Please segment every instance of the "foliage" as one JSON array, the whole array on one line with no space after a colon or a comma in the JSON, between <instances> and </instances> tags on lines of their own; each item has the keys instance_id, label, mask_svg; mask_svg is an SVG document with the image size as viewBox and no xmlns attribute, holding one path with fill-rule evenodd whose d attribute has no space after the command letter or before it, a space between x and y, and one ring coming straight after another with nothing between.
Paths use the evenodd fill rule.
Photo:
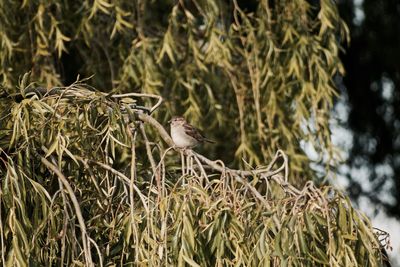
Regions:
<instances>
[{"instance_id":1,"label":"foliage","mask_svg":"<svg viewBox=\"0 0 400 267\"><path fill-rule=\"evenodd\" d=\"M317 179L299 142L304 141L313 143L328 171L335 163L335 149L330 141L329 114L335 94L333 77L343 71L338 55L339 39L345 39L347 31L337 12L335 4L330 0L312 1L297 0L277 1L113 1L50 1L26 0L21 2L0 2L0 75L4 89L0 104L0 182L0 219L1 263L26 266L116 265L227 266L287 265L296 266L348 265L377 266L381 260L380 244L368 220L352 208L347 198L330 187L317 188L307 180ZM190 150L178 151L165 147L163 140L171 147L172 143L162 124L172 114L184 114L193 123L202 126L219 145L207 148L206 157ZM44 93L29 83L26 74L17 88L17 81L29 69L33 78L48 89ZM90 81L101 92L75 79L78 74L86 77L96 74ZM167 99L154 114L153 98ZM226 167L224 161L230 166L241 165L245 171ZM298 189L291 184L305 185ZM224 159L212 161L207 157Z\"/></svg>"},{"instance_id":2,"label":"foliage","mask_svg":"<svg viewBox=\"0 0 400 267\"><path fill-rule=\"evenodd\" d=\"M164 122L173 114L184 114L192 122L211 133L209 137L219 141L217 146L207 148L209 156L221 157L226 162L243 166L247 163L253 165L270 160L277 149L283 149L291 158L292 182L305 183L304 177L316 177L310 169L310 159L306 157L301 145L301 140L312 144L320 156L316 161L323 162L328 173L338 160L336 150L330 139L329 116L335 92L333 78L338 73L344 73L338 55L339 41L345 39L348 32L338 14L336 6L332 0L309 1L302 0L272 1L221 1L217 0L201 1L194 0L180 1L109 1L104 0L64 2L58 1L24 0L0 4L1 41L0 58L0 76L5 86L11 88L22 74L31 69L33 78L49 88L73 82L78 74L88 77L95 73L92 84L103 91L126 92L137 91L162 95L167 101L156 117Z\"/></svg>"},{"instance_id":3,"label":"foliage","mask_svg":"<svg viewBox=\"0 0 400 267\"><path fill-rule=\"evenodd\" d=\"M66 88L54 88L42 97L28 85L25 76L20 86L20 92L25 98L10 96L0 102L1 111L0 214L1 263L7 266L89 266L161 265L180 266L376 266L381 262L380 244L368 220L352 208L348 199L330 187L317 188L309 181L301 191L287 183L289 174L285 155L280 151L268 166L241 171L226 168L221 161L212 161L192 151L182 151L188 162L181 167L178 153L174 153L158 140L161 136L170 146L171 141L162 126L148 115L138 103L148 106L152 103L145 95L132 98L127 95L104 94L78 82ZM150 140L146 133L155 126L158 137Z\"/></svg>"}]
</instances>

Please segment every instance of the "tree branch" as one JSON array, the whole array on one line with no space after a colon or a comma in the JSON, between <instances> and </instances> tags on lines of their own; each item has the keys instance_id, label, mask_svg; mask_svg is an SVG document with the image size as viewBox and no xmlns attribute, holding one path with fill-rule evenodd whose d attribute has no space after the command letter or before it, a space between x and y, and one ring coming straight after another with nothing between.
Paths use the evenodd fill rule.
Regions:
<instances>
[{"instance_id":1,"label":"tree branch","mask_svg":"<svg viewBox=\"0 0 400 267\"><path fill-rule=\"evenodd\" d=\"M270 164L267 168L263 168L255 170L251 170L247 171L231 169L227 167L220 166L217 161L213 161L202 155L190 149L182 150L185 155L193 155L197 157L200 161L209 166L213 169L221 173L228 172L234 175L243 176L252 176L262 174L266 177L269 177L279 173L285 169L285 164L276 170L270 171L270 169L274 164ZM136 113L141 121L146 122L152 125L157 130L161 137L170 147L174 147L178 152L180 148L176 148L173 141L163 126L156 120L150 116L144 113ZM272 163L274 163L280 155L285 155L281 150L280 153L277 153L274 158Z\"/></svg>"}]
</instances>

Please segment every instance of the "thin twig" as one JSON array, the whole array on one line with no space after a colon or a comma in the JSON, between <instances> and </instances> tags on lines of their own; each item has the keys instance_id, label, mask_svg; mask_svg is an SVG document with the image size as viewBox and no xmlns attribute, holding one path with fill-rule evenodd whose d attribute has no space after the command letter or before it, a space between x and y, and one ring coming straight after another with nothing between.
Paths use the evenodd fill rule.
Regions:
<instances>
[{"instance_id":1,"label":"thin twig","mask_svg":"<svg viewBox=\"0 0 400 267\"><path fill-rule=\"evenodd\" d=\"M204 177L208 184L210 182L208 178L207 173L205 171L203 166L200 161L197 157L197 156L193 154L193 158L194 158L200 170L202 175L201 174L201 178L203 175Z\"/></svg>"},{"instance_id":2,"label":"thin twig","mask_svg":"<svg viewBox=\"0 0 400 267\"><path fill-rule=\"evenodd\" d=\"M76 197L72 188L68 182L66 178L59 169L45 158L41 156L41 162L58 176L62 183L65 187L68 193L73 204L78 221L79 224L81 229L82 240L86 263L89 266L94 266L91 255L87 240L87 233L84 219L83 218L79 203Z\"/></svg>"},{"instance_id":3,"label":"thin twig","mask_svg":"<svg viewBox=\"0 0 400 267\"><path fill-rule=\"evenodd\" d=\"M4 236L2 215L1 208L0 209L0 231L1 249L1 255L3 264L7 263L6 262L5 259L5 255L6 249L4 244L4 240L3 236ZM2 203L3 195L1 188L0 189L0 208L2 205L1 201Z\"/></svg>"},{"instance_id":4,"label":"thin twig","mask_svg":"<svg viewBox=\"0 0 400 267\"><path fill-rule=\"evenodd\" d=\"M64 209L63 210L64 215L63 222L62 237L61 244L62 242L61 253L61 264L63 267L65 255L65 249L66 233L68 225L69 217L68 209L67 204L67 199L64 191L63 184L61 181L61 179L58 179L59 183L60 191L62 195Z\"/></svg>"},{"instance_id":5,"label":"thin twig","mask_svg":"<svg viewBox=\"0 0 400 267\"><path fill-rule=\"evenodd\" d=\"M103 257L97 244L93 239L88 236L88 238L89 242L93 244L97 252L99 257L100 267L103 267Z\"/></svg>"},{"instance_id":6,"label":"thin twig","mask_svg":"<svg viewBox=\"0 0 400 267\"><path fill-rule=\"evenodd\" d=\"M143 137L145 142L146 151L148 158L150 162L153 173L155 176L156 180L157 188L160 193L161 190L161 184L159 171L157 170L155 161L151 150L150 143L147 137L146 131L145 131L143 123L139 123L139 126Z\"/></svg>"},{"instance_id":7,"label":"thin twig","mask_svg":"<svg viewBox=\"0 0 400 267\"><path fill-rule=\"evenodd\" d=\"M131 177L129 185L130 210L130 218L131 222L130 222L132 230L132 233L137 233L137 229L135 223L134 212L135 214L134 207L134 184L136 180L136 149L136 139L137 133L136 129L131 130L129 126L127 126L127 133L131 140L131 164L130 169ZM136 246L139 242L137 236L135 237L136 241ZM137 255L137 253L135 253L136 262L138 260ZM132 136L132 131L134 131L134 133Z\"/></svg>"},{"instance_id":8,"label":"thin twig","mask_svg":"<svg viewBox=\"0 0 400 267\"><path fill-rule=\"evenodd\" d=\"M158 100L156 104L150 108L149 112L150 114L155 110L162 104L163 100L163 99L161 96L153 94L141 93L127 93L123 94L115 94L111 95L111 97L116 98L122 98L134 96L137 97L147 97L154 98Z\"/></svg>"}]
</instances>

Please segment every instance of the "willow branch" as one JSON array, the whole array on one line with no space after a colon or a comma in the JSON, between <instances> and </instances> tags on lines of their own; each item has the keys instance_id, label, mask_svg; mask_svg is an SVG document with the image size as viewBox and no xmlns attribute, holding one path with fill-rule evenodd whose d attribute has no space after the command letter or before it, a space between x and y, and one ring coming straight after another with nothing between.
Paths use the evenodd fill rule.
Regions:
<instances>
[{"instance_id":1,"label":"willow branch","mask_svg":"<svg viewBox=\"0 0 400 267\"><path fill-rule=\"evenodd\" d=\"M87 232L84 219L83 218L79 203L70 184L68 182L66 178L59 169L45 158L41 156L41 162L48 168L58 176L59 180L60 180L67 191L73 204L78 221L79 224L81 229L82 240L84 251L86 261L88 266L94 266L93 264L91 255L87 240Z\"/></svg>"},{"instance_id":2,"label":"willow branch","mask_svg":"<svg viewBox=\"0 0 400 267\"><path fill-rule=\"evenodd\" d=\"M227 167L223 167L219 165L216 161L213 161L202 155L189 149L187 149L182 152L186 155L195 155L200 161L209 166L213 169L221 173L226 172L230 173L234 175L245 176L252 176L262 174L265 176L272 176L282 171L284 167L278 169L271 172L268 168L263 168L255 170L249 170L247 171L231 169ZM158 132L163 140L171 147L175 147L174 143L170 136L161 124L156 120L150 116L144 113L138 113L138 116L141 121L146 122L152 125ZM174 149L178 151L178 148Z\"/></svg>"},{"instance_id":3,"label":"willow branch","mask_svg":"<svg viewBox=\"0 0 400 267\"><path fill-rule=\"evenodd\" d=\"M157 187L160 192L161 189L161 180L159 171L157 169L156 164L154 158L152 154L150 143L147 137L147 136L143 123L140 123L139 127L141 131L145 144L147 155L150 162L151 167L154 175L156 179Z\"/></svg>"},{"instance_id":4,"label":"willow branch","mask_svg":"<svg viewBox=\"0 0 400 267\"><path fill-rule=\"evenodd\" d=\"M139 111L137 114L141 121L151 124L158 132L160 136L169 146L182 153L188 156L193 156L201 162L207 165L217 172L231 174L237 181L249 186L251 186L242 177L261 175L263 178L268 179L272 178L276 182L281 185L282 189L285 191L289 191L296 194L300 194L300 191L288 182L288 160L286 154L282 150L278 150L271 162L267 167L254 170L247 170L247 171L228 168L223 165L218 164L219 161L214 161L190 149L181 150L175 147L174 143L170 136L163 126L156 120L152 117ZM281 156L283 159L283 164L275 170L270 170ZM255 188L250 188L257 198L261 200L265 205L265 200L258 192ZM278 174L282 172L284 170L284 177Z\"/></svg>"}]
</instances>

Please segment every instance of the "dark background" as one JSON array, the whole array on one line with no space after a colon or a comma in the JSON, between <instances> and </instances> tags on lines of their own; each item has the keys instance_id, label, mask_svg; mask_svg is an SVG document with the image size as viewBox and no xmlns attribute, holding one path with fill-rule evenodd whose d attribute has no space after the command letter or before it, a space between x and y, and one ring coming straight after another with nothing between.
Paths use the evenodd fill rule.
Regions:
<instances>
[{"instance_id":1,"label":"dark background","mask_svg":"<svg viewBox=\"0 0 400 267\"><path fill-rule=\"evenodd\" d=\"M344 79L344 93L348 96L349 112L349 119L345 126L349 128L354 134L353 145L350 149L348 165L353 168L369 168L368 178L372 187L366 190L355 177L349 177L350 184L349 193L353 199L357 199L361 196L366 196L391 215L400 218L400 115L400 14L400 0L385 0L343 1L339 2L340 14L350 28L351 40L350 45L344 48L346 52L341 55L346 71Z\"/></svg>"}]
</instances>

